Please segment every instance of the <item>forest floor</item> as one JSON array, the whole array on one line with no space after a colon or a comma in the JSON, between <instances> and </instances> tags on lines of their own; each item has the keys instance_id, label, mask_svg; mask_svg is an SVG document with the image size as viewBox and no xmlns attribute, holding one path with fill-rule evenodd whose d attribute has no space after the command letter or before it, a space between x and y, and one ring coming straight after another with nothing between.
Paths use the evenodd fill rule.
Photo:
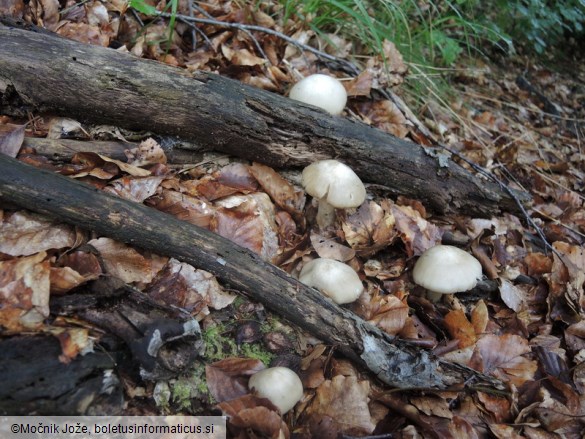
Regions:
<instances>
[{"instance_id":1,"label":"forest floor","mask_svg":"<svg viewBox=\"0 0 585 439\"><path fill-rule=\"evenodd\" d=\"M103 278L116 278L124 285L164 306L180 308L200 322L206 349L196 364L174 375L147 380L140 378L137 358L114 369L124 396L119 409L125 414L229 414L232 437L336 438L341 437L414 438L418 437L583 438L585 425L585 63L582 58L550 65L521 56L491 60L466 60L466 65L445 73L454 92L440 105L431 94L423 107L410 113L376 91L386 89L403 96L403 82L417 80L392 43L384 44L387 69L381 56L359 57L356 76L334 68L340 65L323 59L323 53L348 61L352 43L331 34L336 48L298 23L281 23L275 5L257 9L218 0L203 4L193 15L210 21L194 28L179 20L169 42L168 20L160 19L145 27L122 0L91 1L62 8L58 1L9 2L11 11L0 2L0 10L80 42L111 47L187 69L211 71L275 93L285 94L300 77L319 72L339 77L350 97L344 115L418 144L445 146L459 164L476 173L479 167L512 188L526 190L534 200L525 217L507 214L486 219L460 215L436 216L417 200L387 197L380 188L368 188L368 200L355 212L340 216L331 228L319 231L313 224L315 210L309 197L294 216L279 208L278 192L266 185L282 185L281 193L304 194L299 184L299 170L286 170L278 178L273 170L219 154L204 154L194 163L173 163L163 138L153 133L129 133L116 127L86 126L71 119L39 114L22 121L0 113L0 151L42 168L47 168L210 229L253 251L296 277L305 263L319 256L343 261L356 269L366 288L358 300L346 307L391 335L412 342L445 360L460 363L504 381L505 389L477 388L466 382L447 389L391 389L317 339L233 291L226 291L210 274L175 260L152 254L18 208L0 205L0 342L22 335L49 334L61 343L60 363L67 364L94 350L108 349L108 321L92 321L61 305L64 298L104 293ZM412 268L419 254L440 242L454 244L473 254L482 263L484 287L431 302L412 280ZM295 408L283 416L271 405L248 394L247 380L254 372L273 365L288 366L300 375L305 393ZM53 161L35 139L85 142L87 149ZM107 140L128 151L126 160L109 159L102 149ZM282 33L316 49L312 53L280 37ZM247 30L249 24L275 31Z\"/></svg>"}]
</instances>

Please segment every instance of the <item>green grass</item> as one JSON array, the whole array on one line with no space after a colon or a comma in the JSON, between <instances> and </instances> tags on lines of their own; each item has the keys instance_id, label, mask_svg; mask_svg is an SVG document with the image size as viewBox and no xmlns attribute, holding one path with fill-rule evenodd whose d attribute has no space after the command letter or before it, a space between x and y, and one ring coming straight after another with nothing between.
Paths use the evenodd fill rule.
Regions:
<instances>
[{"instance_id":1,"label":"green grass","mask_svg":"<svg viewBox=\"0 0 585 439\"><path fill-rule=\"evenodd\" d=\"M509 39L497 27L474 16L474 11L479 4L479 0L470 0L423 2L412 0L395 1L383 0L280 0L283 7L283 23L289 20L301 20L309 28L326 40L328 33L334 33L354 43L354 55L370 55L383 54L382 50L384 39L394 43L415 75L408 77L405 86L407 92L421 105L430 94L446 99L449 87L435 68L455 66L460 57L481 54L486 42L493 44L499 41Z\"/></svg>"}]
</instances>

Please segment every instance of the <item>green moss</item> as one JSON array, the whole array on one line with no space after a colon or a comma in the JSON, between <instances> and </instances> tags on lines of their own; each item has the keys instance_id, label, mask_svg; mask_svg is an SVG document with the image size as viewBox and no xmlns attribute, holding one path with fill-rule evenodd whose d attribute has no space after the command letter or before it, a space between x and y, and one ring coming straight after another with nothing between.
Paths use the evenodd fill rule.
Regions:
<instances>
[{"instance_id":1,"label":"green moss","mask_svg":"<svg viewBox=\"0 0 585 439\"><path fill-rule=\"evenodd\" d=\"M211 361L217 361L228 357L237 355L237 346L234 340L230 337L224 336L226 332L224 325L218 325L209 328L203 332L203 339L206 345L205 352L205 358Z\"/></svg>"},{"instance_id":2,"label":"green moss","mask_svg":"<svg viewBox=\"0 0 585 439\"><path fill-rule=\"evenodd\" d=\"M241 347L241 354L246 357L261 360L267 367L275 356L275 355L266 350L260 345L256 343L252 344L243 344Z\"/></svg>"}]
</instances>

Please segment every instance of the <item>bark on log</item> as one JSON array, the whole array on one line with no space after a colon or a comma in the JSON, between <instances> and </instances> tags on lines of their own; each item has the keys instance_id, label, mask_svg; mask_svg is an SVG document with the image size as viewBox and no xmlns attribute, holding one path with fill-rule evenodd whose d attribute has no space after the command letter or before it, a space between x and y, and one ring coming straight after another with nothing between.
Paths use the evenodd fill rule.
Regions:
<instances>
[{"instance_id":1,"label":"bark on log","mask_svg":"<svg viewBox=\"0 0 585 439\"><path fill-rule=\"evenodd\" d=\"M67 139L59 139L37 138L25 137L23 144L24 147L34 148L38 154L57 161L70 161L73 155L78 152L94 152L105 155L113 159L126 161L127 157L124 153L125 150L135 148L139 144L111 141L83 141ZM171 151L165 151L169 163L176 164L195 164L203 160L203 153L192 150L175 148Z\"/></svg>"},{"instance_id":2,"label":"bark on log","mask_svg":"<svg viewBox=\"0 0 585 439\"><path fill-rule=\"evenodd\" d=\"M438 360L427 352L389 336L346 309L339 307L315 290L304 285L276 267L264 261L257 255L217 235L161 212L104 193L93 187L44 170L36 169L0 153L0 200L16 204L28 209L52 216L102 235L158 253L176 258L212 273L225 285L241 291L291 322L339 349L346 356L369 369L385 383L402 388L423 387L444 388L456 383L468 382L470 378L488 385L502 385L497 381L466 368Z\"/></svg>"},{"instance_id":3,"label":"bark on log","mask_svg":"<svg viewBox=\"0 0 585 439\"><path fill-rule=\"evenodd\" d=\"M85 45L53 35L41 34L0 25L0 113L26 115L28 111L66 115L86 122L111 124L135 130L148 130L164 135L171 135L195 142L205 148L223 152L276 167L304 166L318 159L337 158L351 166L364 181L387 186L393 195L403 195L423 201L429 208L439 213L457 212L480 216L491 216L502 211L519 212L514 200L497 185L474 176L450 160L437 157L434 150L397 138L359 122L327 115L323 111L215 74L200 72L194 74L153 61L143 60L105 48ZM517 197L527 204L531 198L526 193L519 193Z\"/></svg>"}]
</instances>

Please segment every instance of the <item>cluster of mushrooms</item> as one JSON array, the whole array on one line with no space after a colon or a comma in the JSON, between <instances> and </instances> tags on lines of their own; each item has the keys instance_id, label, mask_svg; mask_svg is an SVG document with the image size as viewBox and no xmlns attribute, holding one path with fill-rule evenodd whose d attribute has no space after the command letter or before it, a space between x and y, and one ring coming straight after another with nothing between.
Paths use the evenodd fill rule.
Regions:
<instances>
[{"instance_id":1,"label":"cluster of mushrooms","mask_svg":"<svg viewBox=\"0 0 585 439\"><path fill-rule=\"evenodd\" d=\"M336 160L324 160L313 163L302 171L302 184L306 192L318 202L316 222L319 229L325 229L335 222L336 209L351 209L359 207L366 199L366 189L359 177L346 165ZM422 253L415 264L412 274L414 282L427 290L427 297L436 301L444 294L450 294L467 291L475 287L482 276L482 267L478 260L465 251L451 245L436 245ZM299 281L318 290L337 304L347 304L356 301L364 290L362 282L353 268L336 260L324 258L318 258L304 264L299 275ZM284 415L303 397L303 387L300 379L294 371L284 367L273 367L258 372L250 378L248 387L254 394L269 399ZM343 110L347 100L347 95L344 87L337 79L316 73L300 81L290 91L290 98L321 108L333 115L339 115Z\"/></svg>"}]
</instances>

